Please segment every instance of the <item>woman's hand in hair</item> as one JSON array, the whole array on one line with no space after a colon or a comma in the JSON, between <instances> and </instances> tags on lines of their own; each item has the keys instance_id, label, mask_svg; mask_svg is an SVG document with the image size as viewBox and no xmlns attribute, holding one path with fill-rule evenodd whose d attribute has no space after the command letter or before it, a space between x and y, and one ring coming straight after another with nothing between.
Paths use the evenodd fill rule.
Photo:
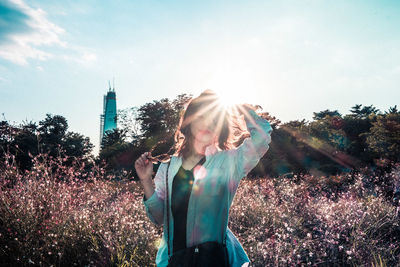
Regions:
<instances>
[{"instance_id":1,"label":"woman's hand in hair","mask_svg":"<svg viewBox=\"0 0 400 267\"><path fill-rule=\"evenodd\" d=\"M255 106L250 104L243 103L245 104L237 104L236 107L237 112L238 110L239 115L244 115L246 118L248 115L248 111L250 110L254 110L254 111L258 109L259 106Z\"/></svg>"},{"instance_id":2,"label":"woman's hand in hair","mask_svg":"<svg viewBox=\"0 0 400 267\"><path fill-rule=\"evenodd\" d=\"M153 165L152 161L147 158L152 156L150 152L144 152L135 162L135 168L140 180L143 181L150 180L151 182L153 171Z\"/></svg>"},{"instance_id":3,"label":"woman's hand in hair","mask_svg":"<svg viewBox=\"0 0 400 267\"><path fill-rule=\"evenodd\" d=\"M252 123L255 123L253 118L250 113L250 109L251 110L255 111L260 108L262 109L262 107L258 105L254 105L243 103L245 104L238 104L236 105L236 109L240 117L242 117L244 121L248 121Z\"/></svg>"}]
</instances>

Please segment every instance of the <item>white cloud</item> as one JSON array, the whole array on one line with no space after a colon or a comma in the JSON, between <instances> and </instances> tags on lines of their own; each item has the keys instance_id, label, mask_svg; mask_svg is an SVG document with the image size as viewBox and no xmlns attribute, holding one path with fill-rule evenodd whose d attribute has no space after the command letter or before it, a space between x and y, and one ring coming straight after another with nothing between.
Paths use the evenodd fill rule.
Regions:
<instances>
[{"instance_id":1,"label":"white cloud","mask_svg":"<svg viewBox=\"0 0 400 267\"><path fill-rule=\"evenodd\" d=\"M77 46L70 46L69 48L69 52L70 53L59 56L62 60L69 62L77 63L83 66L88 67L93 65L97 60L97 54L90 50L94 50L85 47Z\"/></svg>"},{"instance_id":2,"label":"white cloud","mask_svg":"<svg viewBox=\"0 0 400 267\"><path fill-rule=\"evenodd\" d=\"M4 4L3 8L7 8L14 14L19 15L11 17L11 21L7 21L7 25L15 26L15 30L2 35L0 33L0 39L2 42L0 45L0 57L20 65L28 65L28 59L34 59L44 61L53 58L60 58L76 62L82 65L88 65L95 61L97 57L95 53L89 52L87 48L76 46L72 46L66 42L61 40L60 37L65 31L63 28L53 23L47 19L47 13L41 8L36 9L29 6L21 0L10 0L8 4ZM51 47L65 48L66 50L60 54L54 54L43 49L44 46ZM24 31L16 30L23 28ZM19 17L26 17L23 20Z\"/></svg>"},{"instance_id":3,"label":"white cloud","mask_svg":"<svg viewBox=\"0 0 400 267\"><path fill-rule=\"evenodd\" d=\"M45 60L52 57L53 55L38 48L40 46L46 45L48 46L55 45L63 47L67 46L66 42L61 41L59 37L65 30L49 21L46 17L46 12L40 8L34 9L30 7L20 0L12 0L9 5L14 5L12 8L16 9L23 14L27 16L27 19L23 21L29 30L24 32L19 32L9 33L4 44L0 45L0 57L20 65L28 65L27 61L29 58L41 60ZM18 23L22 23L22 21L18 21Z\"/></svg>"}]
</instances>

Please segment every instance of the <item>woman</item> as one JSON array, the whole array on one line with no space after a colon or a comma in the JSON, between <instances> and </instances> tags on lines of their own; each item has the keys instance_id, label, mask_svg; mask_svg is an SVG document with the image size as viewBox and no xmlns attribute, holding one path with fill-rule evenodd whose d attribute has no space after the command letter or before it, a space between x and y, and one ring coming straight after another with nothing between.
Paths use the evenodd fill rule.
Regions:
<instances>
[{"instance_id":1,"label":"woman","mask_svg":"<svg viewBox=\"0 0 400 267\"><path fill-rule=\"evenodd\" d=\"M163 227L163 237L156 256L156 266L167 266L170 256L180 255L181 252L211 241L225 244L229 260L229 266L246 266L250 261L246 253L238 240L228 227L229 209L241 179L249 173L257 164L262 156L268 151L272 129L270 123L256 114L253 108L249 105L236 105L230 112L219 103L218 98L212 90L206 90L199 96L190 101L182 113L175 137L175 144L176 153L170 157L169 162L161 162L154 179L155 189L152 184L152 158L149 152L142 154L135 162L136 171L144 188L143 202L149 219L155 224ZM234 128L236 113L245 121L249 135L238 147L234 146L234 136L230 128ZM166 186L166 177L168 171L168 192Z\"/></svg>"}]
</instances>

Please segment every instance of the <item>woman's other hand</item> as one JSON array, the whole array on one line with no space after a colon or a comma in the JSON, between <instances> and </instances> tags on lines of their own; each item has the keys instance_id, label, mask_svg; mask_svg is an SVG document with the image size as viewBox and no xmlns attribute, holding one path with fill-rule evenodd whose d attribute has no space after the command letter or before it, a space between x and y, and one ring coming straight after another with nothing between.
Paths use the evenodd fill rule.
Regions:
<instances>
[{"instance_id":1,"label":"woman's other hand","mask_svg":"<svg viewBox=\"0 0 400 267\"><path fill-rule=\"evenodd\" d=\"M153 165L152 161L147 158L149 155L151 158L151 153L149 152L144 152L135 162L135 168L140 180L143 181L150 180L151 182L153 171Z\"/></svg>"}]
</instances>

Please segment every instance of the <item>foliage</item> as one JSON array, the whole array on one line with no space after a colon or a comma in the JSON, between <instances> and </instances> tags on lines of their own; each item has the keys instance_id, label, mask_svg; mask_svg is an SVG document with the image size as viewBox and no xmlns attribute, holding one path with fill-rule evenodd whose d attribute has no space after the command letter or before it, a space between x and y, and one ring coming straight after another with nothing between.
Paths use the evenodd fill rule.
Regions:
<instances>
[{"instance_id":1,"label":"foliage","mask_svg":"<svg viewBox=\"0 0 400 267\"><path fill-rule=\"evenodd\" d=\"M399 112L395 106L382 113L372 105L368 106L357 104L352 107L349 114L342 115L336 110L326 110L314 112L313 121L297 120L284 123L266 111L258 113L270 122L273 129L269 151L263 157L255 168L249 173L250 177L267 175L272 176L301 174L330 175L349 172L363 167L380 168L381 162L399 162L400 149ZM143 105L118 111L119 127L107 132L103 138L99 155L96 159L97 163L104 162L106 170L110 172L128 172L127 176L136 176L133 163L143 152L150 151L155 155L173 153L174 135L184 108L192 96L182 94L173 99L163 98ZM36 155L44 151L55 158L62 150L67 156L76 157L82 156L86 160L92 157L91 152L93 147L89 139L77 133L69 132L67 121L63 116L46 114L46 118L39 122L39 126L32 122L26 122L19 126L10 125L7 121L0 121L0 160L7 150L16 156L17 163L21 170L30 170L32 163L28 153ZM244 140L240 139L238 145Z\"/></svg>"},{"instance_id":2,"label":"foliage","mask_svg":"<svg viewBox=\"0 0 400 267\"><path fill-rule=\"evenodd\" d=\"M381 194L384 189L377 186L372 190L365 188L365 175L360 173L355 175L340 175L328 177L315 177L311 175L299 176L288 178L281 177L273 179L260 178L251 180L242 180L230 211L230 220L229 227L235 233L245 249L254 266L369 266L373 263L377 264L377 257L388 266L397 266L400 262L400 229L399 222L400 210L391 201ZM400 179L400 167L387 174L393 185Z\"/></svg>"},{"instance_id":3,"label":"foliage","mask_svg":"<svg viewBox=\"0 0 400 267\"><path fill-rule=\"evenodd\" d=\"M44 154L34 157L32 170L21 174L17 169L15 157L8 153L0 166L0 260L4 265L13 266L35 265L58 266L154 266L156 253L161 241L162 228L155 225L147 218L142 201L142 187L135 181L115 181L99 166L95 165L88 174L84 171L85 167L80 159L76 159L71 167L61 164L68 159L61 157L53 158ZM235 196L230 212L229 227L241 243L252 262L252 266L373 266L378 265L397 266L400 262L400 228L399 223L400 209L391 200L391 196L383 194L391 187L400 185L400 164L377 180L375 170L365 169L353 174L317 177L312 175L270 178L242 179Z\"/></svg>"},{"instance_id":4,"label":"foliage","mask_svg":"<svg viewBox=\"0 0 400 267\"><path fill-rule=\"evenodd\" d=\"M400 112L393 113L395 112L382 115L378 115L376 121L372 123L372 126L369 133L365 133L367 143L371 150L382 157L398 162L400 161Z\"/></svg>"},{"instance_id":5,"label":"foliage","mask_svg":"<svg viewBox=\"0 0 400 267\"><path fill-rule=\"evenodd\" d=\"M364 167L381 168L377 163L381 161L399 162L400 148L399 113L396 106L392 107L384 114L379 113L379 110L372 106L355 105L351 108L351 113L343 116L337 111L326 110L319 112L314 112L314 120L310 122L303 120L291 121L275 125L269 150L261 160L257 167L250 172L249 176L272 175L270 176L301 174L328 175L344 173Z\"/></svg>"},{"instance_id":6,"label":"foliage","mask_svg":"<svg viewBox=\"0 0 400 267\"><path fill-rule=\"evenodd\" d=\"M118 116L118 128L123 130L126 134L126 140L131 143L136 145L139 140L137 139L140 134L140 124L138 120L137 121L138 111L138 107L132 107L130 108L120 109L119 108L117 118Z\"/></svg>"},{"instance_id":7,"label":"foliage","mask_svg":"<svg viewBox=\"0 0 400 267\"><path fill-rule=\"evenodd\" d=\"M176 130L183 107L192 97L185 94L180 94L172 101L166 98L147 103L138 108L119 111L120 115L119 128L115 129L104 137L105 141L99 155L99 160L107 162L107 170L120 171L129 171L128 176L137 176L133 167L133 163L143 152L153 149L153 155L167 153L174 143L174 134Z\"/></svg>"},{"instance_id":8,"label":"foliage","mask_svg":"<svg viewBox=\"0 0 400 267\"><path fill-rule=\"evenodd\" d=\"M341 114L336 110L332 111L328 109L326 109L326 110L318 112L314 112L313 119L317 121L318 120L324 119L326 116L335 117L341 117Z\"/></svg>"},{"instance_id":9,"label":"foliage","mask_svg":"<svg viewBox=\"0 0 400 267\"><path fill-rule=\"evenodd\" d=\"M4 266L28 265L33 264L39 266L117 266L121 265L127 260L131 266L151 266L156 249L155 243L160 233L147 219L141 200L141 188L137 186L137 182L131 182L117 183L112 181L112 177L107 177L103 168L96 166L88 173L84 173L84 164L79 158L74 162L73 167L68 167L61 164L68 159L61 157L54 159L47 155L40 155L33 159L34 164L32 170L20 175L15 165L15 158L11 155L7 155L0 174L0 248L0 260Z\"/></svg>"},{"instance_id":10,"label":"foliage","mask_svg":"<svg viewBox=\"0 0 400 267\"><path fill-rule=\"evenodd\" d=\"M4 159L5 153L9 152L15 155L17 164L21 171L30 170L32 163L29 154L36 155L42 153L46 153L53 157L59 156L61 152L70 157L80 157L87 162L92 157L91 153L94 146L87 137L75 132L68 131L68 125L67 121L63 116L57 115L46 114L46 118L37 125L33 122L24 122L20 125L11 125L6 121L0 121L0 160Z\"/></svg>"}]
</instances>

